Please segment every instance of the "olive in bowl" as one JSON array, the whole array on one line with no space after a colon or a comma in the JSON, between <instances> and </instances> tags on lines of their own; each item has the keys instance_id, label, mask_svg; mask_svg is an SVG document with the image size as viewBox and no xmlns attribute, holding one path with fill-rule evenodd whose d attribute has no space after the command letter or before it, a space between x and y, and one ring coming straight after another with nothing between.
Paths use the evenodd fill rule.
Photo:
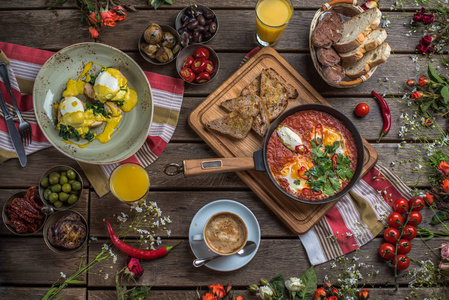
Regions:
<instances>
[{"instance_id":1,"label":"olive in bowl","mask_svg":"<svg viewBox=\"0 0 449 300\"><path fill-rule=\"evenodd\" d=\"M206 83L215 78L218 72L220 63L218 56L214 50L206 45L198 44L192 44L181 50L176 62L176 66L179 76L185 81L189 83L198 85Z\"/></svg>"},{"instance_id":2,"label":"olive in bowl","mask_svg":"<svg viewBox=\"0 0 449 300\"><path fill-rule=\"evenodd\" d=\"M56 210L65 210L75 205L82 194L83 186L83 182L79 173L71 167L62 165L49 169L41 178L39 186L39 194L44 203Z\"/></svg>"},{"instance_id":3,"label":"olive in bowl","mask_svg":"<svg viewBox=\"0 0 449 300\"><path fill-rule=\"evenodd\" d=\"M141 36L138 43L139 51L143 58L149 62L156 65L164 65L174 61L182 48L180 36L175 29L167 25L160 25L152 22L144 31Z\"/></svg>"},{"instance_id":4,"label":"olive in bowl","mask_svg":"<svg viewBox=\"0 0 449 300\"><path fill-rule=\"evenodd\" d=\"M201 43L206 43L214 38L218 30L218 19L214 12L209 8L205 6L199 5L185 7L178 15L176 19L176 29L181 36L185 31L188 35L189 42L190 44Z\"/></svg>"}]
</instances>

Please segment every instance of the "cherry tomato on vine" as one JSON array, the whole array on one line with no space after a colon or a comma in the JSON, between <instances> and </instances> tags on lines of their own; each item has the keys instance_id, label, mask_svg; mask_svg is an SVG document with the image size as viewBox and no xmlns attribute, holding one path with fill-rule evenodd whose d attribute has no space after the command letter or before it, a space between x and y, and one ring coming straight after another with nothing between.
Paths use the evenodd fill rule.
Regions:
<instances>
[{"instance_id":1,"label":"cherry tomato on vine","mask_svg":"<svg viewBox=\"0 0 449 300\"><path fill-rule=\"evenodd\" d=\"M410 240L414 239L417 235L417 231L416 227L415 227L411 225L405 225L404 230L402 236L402 238L409 240Z\"/></svg>"},{"instance_id":2,"label":"cherry tomato on vine","mask_svg":"<svg viewBox=\"0 0 449 300\"><path fill-rule=\"evenodd\" d=\"M413 211L418 211L424 208L425 204L425 202L423 198L419 197L415 198L412 198L410 202L410 208L411 206Z\"/></svg>"},{"instance_id":3,"label":"cherry tomato on vine","mask_svg":"<svg viewBox=\"0 0 449 300\"><path fill-rule=\"evenodd\" d=\"M404 221L402 215L397 212L391 212L388 217L387 222L390 227L398 228L398 227L402 226Z\"/></svg>"},{"instance_id":4,"label":"cherry tomato on vine","mask_svg":"<svg viewBox=\"0 0 449 300\"><path fill-rule=\"evenodd\" d=\"M368 104L364 103L360 103L356 106L355 110L355 114L360 117L362 117L366 116L369 112L370 109L369 108Z\"/></svg>"},{"instance_id":5,"label":"cherry tomato on vine","mask_svg":"<svg viewBox=\"0 0 449 300\"><path fill-rule=\"evenodd\" d=\"M409 224L415 226L419 225L422 221L422 216L420 212L416 211L411 211L409 215L409 218L407 224Z\"/></svg>"},{"instance_id":6,"label":"cherry tomato on vine","mask_svg":"<svg viewBox=\"0 0 449 300\"><path fill-rule=\"evenodd\" d=\"M395 228L391 227L388 227L384 232L384 239L388 242L394 244L399 240L400 234L399 230Z\"/></svg>"},{"instance_id":7,"label":"cherry tomato on vine","mask_svg":"<svg viewBox=\"0 0 449 300\"><path fill-rule=\"evenodd\" d=\"M389 243L383 243L379 248L379 254L382 258L386 259L390 259L394 258L395 253L396 249L395 246Z\"/></svg>"},{"instance_id":8,"label":"cherry tomato on vine","mask_svg":"<svg viewBox=\"0 0 449 300\"><path fill-rule=\"evenodd\" d=\"M409 208L409 204L407 200L403 198L399 198L395 200L393 206L395 211L402 214L403 213L407 212Z\"/></svg>"},{"instance_id":9,"label":"cherry tomato on vine","mask_svg":"<svg viewBox=\"0 0 449 300\"><path fill-rule=\"evenodd\" d=\"M425 196L425 201L430 207L434 202L434 196L432 194L428 193L426 193Z\"/></svg>"},{"instance_id":10,"label":"cherry tomato on vine","mask_svg":"<svg viewBox=\"0 0 449 300\"><path fill-rule=\"evenodd\" d=\"M401 239L398 243L398 253L401 254L407 254L411 249L411 243L410 241L405 239Z\"/></svg>"},{"instance_id":11,"label":"cherry tomato on vine","mask_svg":"<svg viewBox=\"0 0 449 300\"><path fill-rule=\"evenodd\" d=\"M395 265L398 270L404 270L408 268L410 263L410 260L406 255L400 254L398 255L397 256L397 266L396 263L396 259L393 259L393 265Z\"/></svg>"}]
</instances>

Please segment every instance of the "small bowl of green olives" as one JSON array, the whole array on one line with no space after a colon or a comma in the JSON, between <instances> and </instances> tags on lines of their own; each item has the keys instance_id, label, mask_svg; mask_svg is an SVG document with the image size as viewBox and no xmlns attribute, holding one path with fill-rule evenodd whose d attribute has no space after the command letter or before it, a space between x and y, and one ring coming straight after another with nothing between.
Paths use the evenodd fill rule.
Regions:
<instances>
[{"instance_id":1,"label":"small bowl of green olives","mask_svg":"<svg viewBox=\"0 0 449 300\"><path fill-rule=\"evenodd\" d=\"M77 202L82 194L83 186L83 182L79 173L71 167L63 165L56 166L48 170L41 178L39 186L39 195L44 203L55 210L65 210L74 206Z\"/></svg>"}]
</instances>

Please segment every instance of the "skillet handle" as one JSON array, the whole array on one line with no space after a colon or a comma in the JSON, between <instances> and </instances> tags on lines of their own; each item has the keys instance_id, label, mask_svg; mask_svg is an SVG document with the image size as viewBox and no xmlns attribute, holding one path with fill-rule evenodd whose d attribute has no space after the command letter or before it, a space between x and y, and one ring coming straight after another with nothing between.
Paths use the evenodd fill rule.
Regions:
<instances>
[{"instance_id":1,"label":"skillet handle","mask_svg":"<svg viewBox=\"0 0 449 300\"><path fill-rule=\"evenodd\" d=\"M235 157L231 158L225 158L203 159L183 160L183 165L184 177L196 175L218 173L233 172L251 169L255 168L254 160L253 157Z\"/></svg>"}]
</instances>

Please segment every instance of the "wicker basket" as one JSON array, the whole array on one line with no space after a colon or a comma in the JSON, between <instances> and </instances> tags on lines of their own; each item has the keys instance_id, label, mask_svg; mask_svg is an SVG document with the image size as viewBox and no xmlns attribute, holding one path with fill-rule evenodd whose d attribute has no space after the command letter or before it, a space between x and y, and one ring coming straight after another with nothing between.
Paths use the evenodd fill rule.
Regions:
<instances>
[{"instance_id":1,"label":"wicker basket","mask_svg":"<svg viewBox=\"0 0 449 300\"><path fill-rule=\"evenodd\" d=\"M335 11L338 13L348 17L352 17L364 11L358 4L358 1L354 0L333 0L323 5L315 14L313 19L311 23L309 35L309 46L314 66L320 75L326 83L334 87L341 88L349 88L354 87L367 80L373 74L377 67L373 68L366 74L361 77L354 80L348 81L343 80L338 84L328 81L323 74L321 65L318 61L316 52L316 48L311 43L312 34L319 22L321 16L325 13L331 11Z\"/></svg>"}]
</instances>

